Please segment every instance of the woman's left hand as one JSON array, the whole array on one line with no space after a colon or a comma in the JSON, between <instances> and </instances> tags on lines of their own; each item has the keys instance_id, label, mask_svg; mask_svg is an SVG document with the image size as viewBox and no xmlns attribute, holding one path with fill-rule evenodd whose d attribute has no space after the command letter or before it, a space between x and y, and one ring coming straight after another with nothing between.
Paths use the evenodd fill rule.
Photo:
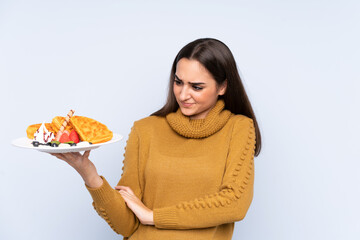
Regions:
<instances>
[{"instance_id":1,"label":"woman's left hand","mask_svg":"<svg viewBox=\"0 0 360 240\"><path fill-rule=\"evenodd\" d=\"M118 190L121 195L125 201L127 205L134 213L138 218L142 224L147 225L154 225L153 216L153 211L145 206L142 202L134 193L131 189L130 187L122 186L116 186L115 189Z\"/></svg>"}]
</instances>

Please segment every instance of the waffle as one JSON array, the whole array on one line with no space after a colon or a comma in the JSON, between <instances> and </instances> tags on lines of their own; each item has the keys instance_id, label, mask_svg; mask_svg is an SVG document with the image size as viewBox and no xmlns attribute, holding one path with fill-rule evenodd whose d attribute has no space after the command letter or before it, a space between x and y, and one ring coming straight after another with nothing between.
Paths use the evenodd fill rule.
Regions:
<instances>
[{"instance_id":1,"label":"waffle","mask_svg":"<svg viewBox=\"0 0 360 240\"><path fill-rule=\"evenodd\" d=\"M53 118L52 121L51 125L54 131L55 136L56 134L59 130L65 119L65 117L57 116ZM73 131L73 127L69 124L65 127L65 130L69 131L70 133L72 129Z\"/></svg>"},{"instance_id":2,"label":"waffle","mask_svg":"<svg viewBox=\"0 0 360 240\"><path fill-rule=\"evenodd\" d=\"M93 144L106 142L112 139L113 135L112 131L109 130L106 125L103 124L93 119L87 117L81 116L74 116L70 118L70 124L75 130L78 134L80 138L81 141L87 141L93 143Z\"/></svg>"},{"instance_id":3,"label":"waffle","mask_svg":"<svg viewBox=\"0 0 360 240\"><path fill-rule=\"evenodd\" d=\"M40 128L41 124L41 123L39 124L35 124L28 126L27 131L26 129L27 136L29 139L33 139L34 137L35 132ZM45 123L45 126L48 131L54 132L54 129L52 128L52 124L48 123Z\"/></svg>"}]
</instances>

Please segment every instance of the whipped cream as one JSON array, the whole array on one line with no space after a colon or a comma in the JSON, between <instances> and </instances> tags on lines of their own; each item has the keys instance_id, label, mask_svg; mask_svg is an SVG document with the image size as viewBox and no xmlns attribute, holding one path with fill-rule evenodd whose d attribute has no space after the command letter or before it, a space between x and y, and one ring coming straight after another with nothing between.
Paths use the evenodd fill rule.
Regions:
<instances>
[{"instance_id":1,"label":"whipped cream","mask_svg":"<svg viewBox=\"0 0 360 240\"><path fill-rule=\"evenodd\" d=\"M43 122L39 129L35 132L33 140L43 144L50 142L55 139L54 133L47 130L45 126L45 123Z\"/></svg>"},{"instance_id":2,"label":"whipped cream","mask_svg":"<svg viewBox=\"0 0 360 240\"><path fill-rule=\"evenodd\" d=\"M61 143L57 146L60 148L68 148L70 145L66 143Z\"/></svg>"},{"instance_id":3,"label":"whipped cream","mask_svg":"<svg viewBox=\"0 0 360 240\"><path fill-rule=\"evenodd\" d=\"M90 143L86 141L84 141L77 143L76 147L77 146L83 147L90 146Z\"/></svg>"}]
</instances>

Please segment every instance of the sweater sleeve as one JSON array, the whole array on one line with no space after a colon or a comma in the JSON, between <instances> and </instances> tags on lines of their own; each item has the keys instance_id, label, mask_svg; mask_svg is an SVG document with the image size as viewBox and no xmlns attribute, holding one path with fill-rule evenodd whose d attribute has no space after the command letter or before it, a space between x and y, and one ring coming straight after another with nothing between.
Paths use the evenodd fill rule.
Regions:
<instances>
[{"instance_id":1,"label":"sweater sleeve","mask_svg":"<svg viewBox=\"0 0 360 240\"><path fill-rule=\"evenodd\" d=\"M136 215L127 206L120 193L109 185L105 178L101 176L103 180L103 184L98 188L91 188L85 185L92 197L93 201L93 205L96 211L110 226L115 232L124 236L124 237L128 237L132 235L138 227L140 223ZM129 186L134 192L136 196L140 199L142 198L142 192L140 188L138 174L139 147L138 136L134 126L131 130L125 149L123 165L123 172L120 180L118 184L119 185Z\"/></svg>"},{"instance_id":2,"label":"sweater sleeve","mask_svg":"<svg viewBox=\"0 0 360 240\"><path fill-rule=\"evenodd\" d=\"M211 227L242 220L244 218L251 203L253 195L254 169L255 131L252 118L241 118L234 125L227 158L226 167L221 186L217 192L188 201L181 202L175 205L153 209L155 227L163 229L185 229L204 228Z\"/></svg>"}]
</instances>

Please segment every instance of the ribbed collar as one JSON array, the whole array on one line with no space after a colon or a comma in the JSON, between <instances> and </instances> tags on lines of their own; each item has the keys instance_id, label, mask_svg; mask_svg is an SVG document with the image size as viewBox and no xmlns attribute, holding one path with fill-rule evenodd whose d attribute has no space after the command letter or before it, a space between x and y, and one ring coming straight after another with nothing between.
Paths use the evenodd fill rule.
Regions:
<instances>
[{"instance_id":1,"label":"ribbed collar","mask_svg":"<svg viewBox=\"0 0 360 240\"><path fill-rule=\"evenodd\" d=\"M176 112L170 113L166 116L167 120L172 129L182 136L189 138L204 138L209 136L215 133L221 129L226 123L230 117L231 113L229 110L224 110L225 104L223 100L219 99L214 107L212 108L204 119L191 119L187 116L183 115L180 108Z\"/></svg>"}]
</instances>

